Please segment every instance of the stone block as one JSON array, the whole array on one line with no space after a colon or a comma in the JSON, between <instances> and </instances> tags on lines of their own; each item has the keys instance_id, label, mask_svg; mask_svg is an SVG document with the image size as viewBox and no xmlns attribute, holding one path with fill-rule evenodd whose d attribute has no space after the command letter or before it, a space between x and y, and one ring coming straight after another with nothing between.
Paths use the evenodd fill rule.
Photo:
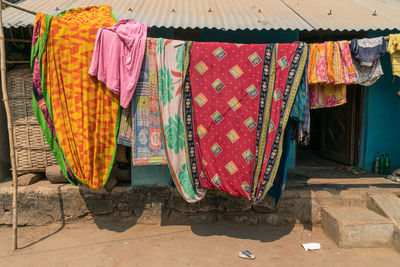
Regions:
<instances>
[{"instance_id":1,"label":"stone block","mask_svg":"<svg viewBox=\"0 0 400 267\"><path fill-rule=\"evenodd\" d=\"M400 228L398 227L396 227L395 231L394 229L393 238L393 246L399 253L400 251Z\"/></svg>"},{"instance_id":2,"label":"stone block","mask_svg":"<svg viewBox=\"0 0 400 267\"><path fill-rule=\"evenodd\" d=\"M52 184L63 183L68 183L68 181L67 179L62 172L60 166L58 165L54 165L46 168L46 177Z\"/></svg>"},{"instance_id":3,"label":"stone block","mask_svg":"<svg viewBox=\"0 0 400 267\"><path fill-rule=\"evenodd\" d=\"M30 185L35 183L41 179L44 178L44 173L29 173L27 174L26 174L19 176L17 180L18 180L18 185L21 186L25 186Z\"/></svg>"},{"instance_id":4,"label":"stone block","mask_svg":"<svg viewBox=\"0 0 400 267\"><path fill-rule=\"evenodd\" d=\"M393 239L393 245L395 249L399 252L400 252L400 228L398 227L397 226L394 232Z\"/></svg>"},{"instance_id":5,"label":"stone block","mask_svg":"<svg viewBox=\"0 0 400 267\"><path fill-rule=\"evenodd\" d=\"M400 228L400 198L391 192L384 191L382 192L377 192L369 194L369 199L367 203L367 207L371 210L376 212L388 218L394 222Z\"/></svg>"},{"instance_id":6,"label":"stone block","mask_svg":"<svg viewBox=\"0 0 400 267\"><path fill-rule=\"evenodd\" d=\"M321 223L324 233L334 241L339 247L356 248L366 248L391 247L393 238L394 224L389 220L367 209L355 207L324 207L321 212Z\"/></svg>"},{"instance_id":7,"label":"stone block","mask_svg":"<svg viewBox=\"0 0 400 267\"><path fill-rule=\"evenodd\" d=\"M129 206L128 203L122 202L120 203L119 203L117 207L119 209L117 210L123 211L127 211L129 210Z\"/></svg>"},{"instance_id":8,"label":"stone block","mask_svg":"<svg viewBox=\"0 0 400 267\"><path fill-rule=\"evenodd\" d=\"M106 185L105 183L104 189L108 192L109 192L117 185L118 181L118 180L113 177L109 177L109 180L108 178Z\"/></svg>"}]
</instances>

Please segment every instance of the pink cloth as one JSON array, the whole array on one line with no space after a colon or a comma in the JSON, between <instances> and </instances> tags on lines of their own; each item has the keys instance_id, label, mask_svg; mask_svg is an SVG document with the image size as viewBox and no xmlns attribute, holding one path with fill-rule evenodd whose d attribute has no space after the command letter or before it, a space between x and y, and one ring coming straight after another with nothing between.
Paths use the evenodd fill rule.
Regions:
<instances>
[{"instance_id":1,"label":"pink cloth","mask_svg":"<svg viewBox=\"0 0 400 267\"><path fill-rule=\"evenodd\" d=\"M135 90L138 80L143 60L146 45L147 31L148 25L131 20L122 20L110 28L101 28L97 32L94 50L89 71L90 75L95 76L106 85L109 90L119 95L120 101L120 105L125 108L128 108Z\"/></svg>"}]
</instances>

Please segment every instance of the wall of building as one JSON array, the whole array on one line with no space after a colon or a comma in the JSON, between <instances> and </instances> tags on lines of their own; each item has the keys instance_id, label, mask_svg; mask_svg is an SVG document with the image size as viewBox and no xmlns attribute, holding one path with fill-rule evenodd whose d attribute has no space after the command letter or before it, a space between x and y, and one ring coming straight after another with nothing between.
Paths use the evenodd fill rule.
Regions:
<instances>
[{"instance_id":1,"label":"wall of building","mask_svg":"<svg viewBox=\"0 0 400 267\"><path fill-rule=\"evenodd\" d=\"M384 75L373 85L365 89L364 111L363 124L363 132L361 156L361 166L366 169L372 170L376 153L388 153L391 160L391 169L400 168L400 98L396 96L397 91L400 91L400 77L393 77L389 53L386 53L381 59ZM377 31L369 34L373 37L390 34L386 31Z\"/></svg>"}]
</instances>

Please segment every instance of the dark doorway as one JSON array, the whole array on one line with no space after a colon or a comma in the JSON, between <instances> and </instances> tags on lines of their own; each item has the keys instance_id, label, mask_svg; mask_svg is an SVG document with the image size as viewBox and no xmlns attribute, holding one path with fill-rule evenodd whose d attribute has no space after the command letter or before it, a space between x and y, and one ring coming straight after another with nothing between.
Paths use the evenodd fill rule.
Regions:
<instances>
[{"instance_id":1,"label":"dark doorway","mask_svg":"<svg viewBox=\"0 0 400 267\"><path fill-rule=\"evenodd\" d=\"M340 164L358 166L360 159L360 153L361 141L364 88L358 85L347 85L347 95L346 93L347 103L340 106L331 108L324 108L311 110L311 123L310 144L305 147L297 146L296 165L301 166L326 167L334 167ZM300 40L310 43L317 42L322 42L328 40L334 41L341 40L350 40L354 38L362 38L366 37L366 33L362 32L311 32L300 34Z\"/></svg>"},{"instance_id":2,"label":"dark doorway","mask_svg":"<svg viewBox=\"0 0 400 267\"><path fill-rule=\"evenodd\" d=\"M305 149L315 154L327 159L349 165L358 165L360 158L360 152L362 125L362 109L363 87L356 85L347 86L347 103L338 107L318 109L311 111L311 133L310 146Z\"/></svg>"}]
</instances>

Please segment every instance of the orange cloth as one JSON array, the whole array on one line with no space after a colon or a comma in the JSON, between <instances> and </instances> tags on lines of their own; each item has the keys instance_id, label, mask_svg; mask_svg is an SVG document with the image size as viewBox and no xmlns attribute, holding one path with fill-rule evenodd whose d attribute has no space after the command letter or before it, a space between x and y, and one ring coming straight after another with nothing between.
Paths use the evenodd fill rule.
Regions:
<instances>
[{"instance_id":1,"label":"orange cloth","mask_svg":"<svg viewBox=\"0 0 400 267\"><path fill-rule=\"evenodd\" d=\"M104 5L99 7L76 8L62 13L56 17L52 17L48 32L48 36L42 58L43 84L48 94L50 103L46 103L50 109L55 127L62 151L74 175L84 184L93 189L99 189L105 185L114 161L119 115L119 104L118 97L108 90L102 83L91 77L88 73L98 28L112 26L115 22L111 14L111 6Z\"/></svg>"}]
</instances>

